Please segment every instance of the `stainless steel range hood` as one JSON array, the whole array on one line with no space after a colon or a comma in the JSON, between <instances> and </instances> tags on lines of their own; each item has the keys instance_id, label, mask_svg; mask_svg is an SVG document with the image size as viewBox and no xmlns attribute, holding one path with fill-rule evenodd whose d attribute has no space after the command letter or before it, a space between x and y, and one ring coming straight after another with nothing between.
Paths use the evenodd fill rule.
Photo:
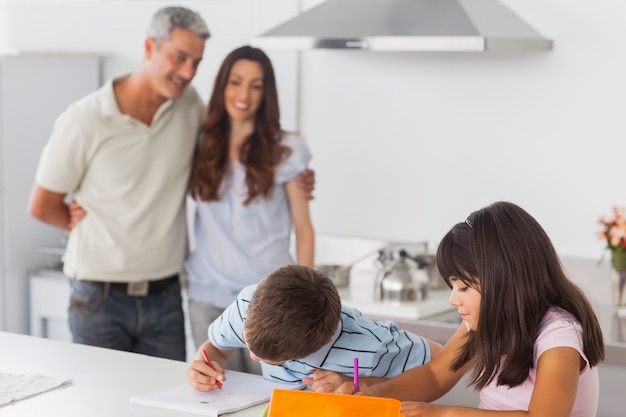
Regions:
<instances>
[{"instance_id":1,"label":"stainless steel range hood","mask_svg":"<svg viewBox=\"0 0 626 417\"><path fill-rule=\"evenodd\" d=\"M552 48L552 41L544 37L497 0L327 0L269 31L251 40L252 45L266 49L300 50L321 48L332 49L350 49L378 51L476 51L499 50L548 50Z\"/></svg>"}]
</instances>

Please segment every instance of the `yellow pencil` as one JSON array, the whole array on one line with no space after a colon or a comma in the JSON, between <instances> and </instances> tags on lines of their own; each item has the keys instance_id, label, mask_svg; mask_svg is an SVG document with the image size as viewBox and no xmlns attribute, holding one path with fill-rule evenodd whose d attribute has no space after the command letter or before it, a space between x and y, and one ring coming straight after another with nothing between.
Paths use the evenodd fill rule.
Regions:
<instances>
[{"instance_id":1,"label":"yellow pencil","mask_svg":"<svg viewBox=\"0 0 626 417\"><path fill-rule=\"evenodd\" d=\"M263 413L262 411L262 416L260 417L267 417L269 405L269 402L264 408Z\"/></svg>"}]
</instances>

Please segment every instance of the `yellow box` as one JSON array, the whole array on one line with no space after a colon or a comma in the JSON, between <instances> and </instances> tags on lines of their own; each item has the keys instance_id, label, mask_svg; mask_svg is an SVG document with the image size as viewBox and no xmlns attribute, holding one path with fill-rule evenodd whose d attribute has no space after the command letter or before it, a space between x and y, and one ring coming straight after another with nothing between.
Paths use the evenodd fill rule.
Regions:
<instances>
[{"instance_id":1,"label":"yellow box","mask_svg":"<svg viewBox=\"0 0 626 417\"><path fill-rule=\"evenodd\" d=\"M366 416L379 417L399 417L400 401L394 399L349 395L280 389L274 389L270 399L268 417L362 417Z\"/></svg>"}]
</instances>

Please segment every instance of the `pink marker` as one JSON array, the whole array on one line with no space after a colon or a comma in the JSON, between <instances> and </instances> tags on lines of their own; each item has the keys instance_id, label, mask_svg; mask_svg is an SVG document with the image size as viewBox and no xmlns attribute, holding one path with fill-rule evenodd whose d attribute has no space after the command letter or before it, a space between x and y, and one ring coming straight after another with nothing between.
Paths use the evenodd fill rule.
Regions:
<instances>
[{"instance_id":1,"label":"pink marker","mask_svg":"<svg viewBox=\"0 0 626 417\"><path fill-rule=\"evenodd\" d=\"M354 359L354 368L353 381L355 393L359 391L359 381L358 383L359 375L359 364L358 359L356 356Z\"/></svg>"}]
</instances>

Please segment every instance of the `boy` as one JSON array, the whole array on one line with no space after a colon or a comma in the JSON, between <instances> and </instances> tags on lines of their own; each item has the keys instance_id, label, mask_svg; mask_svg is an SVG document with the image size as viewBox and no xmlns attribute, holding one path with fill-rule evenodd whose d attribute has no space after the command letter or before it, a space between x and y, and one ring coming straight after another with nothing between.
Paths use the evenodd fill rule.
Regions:
<instances>
[{"instance_id":1,"label":"boy","mask_svg":"<svg viewBox=\"0 0 626 417\"><path fill-rule=\"evenodd\" d=\"M398 328L395 323L373 321L366 318L357 310L342 305L337 291L332 281L316 269L300 265L289 265L278 269L258 284L244 288L236 299L208 329L209 339L199 349L187 372L189 382L197 390L210 391L216 388L216 381L228 381L222 368L234 348L248 347L252 360L260 361L265 379L286 383L305 383L317 391L332 391L345 381L351 380L353 372L353 358L359 357L359 375L368 379L380 379L397 375L408 369L425 363L442 348L439 344ZM204 349L213 363L213 368L206 364L202 354Z\"/></svg>"}]
</instances>

